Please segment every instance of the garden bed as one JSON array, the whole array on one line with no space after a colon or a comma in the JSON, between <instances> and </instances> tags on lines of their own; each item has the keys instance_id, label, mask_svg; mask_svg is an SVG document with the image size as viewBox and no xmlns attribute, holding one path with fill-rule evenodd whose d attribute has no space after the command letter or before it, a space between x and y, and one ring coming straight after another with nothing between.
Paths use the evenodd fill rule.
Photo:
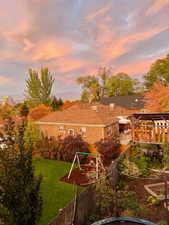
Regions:
<instances>
[{"instance_id":1,"label":"garden bed","mask_svg":"<svg viewBox=\"0 0 169 225\"><path fill-rule=\"evenodd\" d=\"M160 221L161 220L167 220L167 213L164 207L164 205L162 201L157 205L153 204L149 204L148 201L147 201L150 195L146 190L145 191L144 185L149 185L154 183L154 184L158 182L162 182L162 179L160 178L156 180L150 180L142 178L131 178L122 176L122 180L126 182L129 187L129 190L132 191L136 192L138 198L141 205L146 206L149 208L147 215L143 215L142 218L156 223Z\"/></svg>"},{"instance_id":2,"label":"garden bed","mask_svg":"<svg viewBox=\"0 0 169 225\"><path fill-rule=\"evenodd\" d=\"M67 174L59 180L61 181L72 184L80 185L83 186L88 184L89 182L89 180L86 175L82 173L82 171L78 168L77 168L73 170L69 178L68 179L68 174Z\"/></svg>"}]
</instances>

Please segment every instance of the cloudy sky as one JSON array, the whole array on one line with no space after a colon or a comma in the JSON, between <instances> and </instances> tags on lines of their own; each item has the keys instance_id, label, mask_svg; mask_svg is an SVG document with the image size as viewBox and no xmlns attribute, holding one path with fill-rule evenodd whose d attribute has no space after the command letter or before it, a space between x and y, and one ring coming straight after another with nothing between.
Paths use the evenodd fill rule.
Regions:
<instances>
[{"instance_id":1,"label":"cloudy sky","mask_svg":"<svg viewBox=\"0 0 169 225\"><path fill-rule=\"evenodd\" d=\"M24 95L25 80L27 76L27 72L29 68L33 68L37 69L41 67L47 66L53 74L55 79L54 95L66 98L77 98L80 90L75 81L79 75L94 74L101 66L111 66L114 73L122 71L139 78L149 69L152 62L158 58L165 56L169 51L169 0L5 0L1 0L0 15L0 97L6 95L10 95L17 99L22 99Z\"/></svg>"}]
</instances>

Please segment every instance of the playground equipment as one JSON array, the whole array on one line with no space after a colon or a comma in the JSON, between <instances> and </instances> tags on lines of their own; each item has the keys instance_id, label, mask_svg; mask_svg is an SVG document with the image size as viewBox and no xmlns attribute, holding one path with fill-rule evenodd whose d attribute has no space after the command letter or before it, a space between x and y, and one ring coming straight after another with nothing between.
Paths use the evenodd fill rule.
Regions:
<instances>
[{"instance_id":1,"label":"playground equipment","mask_svg":"<svg viewBox=\"0 0 169 225\"><path fill-rule=\"evenodd\" d=\"M68 180L70 178L72 171L76 162L77 162L77 164L79 168L79 170L83 170L81 171L85 170L81 167L81 165L79 157L81 155L86 155L91 157L95 159L95 163L93 160L91 160L89 165L88 163L88 166L92 166L95 170L96 174L96 177L94 178L99 179L99 172L102 171L100 170L105 171L105 169L102 162L101 158L99 154L92 153L82 152L76 152L71 166L68 176Z\"/></svg>"}]
</instances>

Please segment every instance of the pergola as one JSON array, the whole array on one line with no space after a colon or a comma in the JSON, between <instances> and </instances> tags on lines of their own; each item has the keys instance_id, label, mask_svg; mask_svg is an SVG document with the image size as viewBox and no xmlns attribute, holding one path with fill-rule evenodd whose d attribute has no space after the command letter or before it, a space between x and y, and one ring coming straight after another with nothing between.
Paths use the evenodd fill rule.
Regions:
<instances>
[{"instance_id":1,"label":"pergola","mask_svg":"<svg viewBox=\"0 0 169 225\"><path fill-rule=\"evenodd\" d=\"M141 143L160 144L164 144L168 142L169 142L169 113L136 113L131 116L132 126L132 141L137 143Z\"/></svg>"}]
</instances>

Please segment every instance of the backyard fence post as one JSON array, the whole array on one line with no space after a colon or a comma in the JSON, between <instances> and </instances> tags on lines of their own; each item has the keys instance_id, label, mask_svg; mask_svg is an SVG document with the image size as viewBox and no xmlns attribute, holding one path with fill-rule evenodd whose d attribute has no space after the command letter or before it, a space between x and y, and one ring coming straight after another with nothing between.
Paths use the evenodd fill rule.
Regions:
<instances>
[{"instance_id":1,"label":"backyard fence post","mask_svg":"<svg viewBox=\"0 0 169 225\"><path fill-rule=\"evenodd\" d=\"M68 175L68 179L69 179L73 169L76 159L77 155L76 154L73 160L73 163L72 163L70 171Z\"/></svg>"}]
</instances>

